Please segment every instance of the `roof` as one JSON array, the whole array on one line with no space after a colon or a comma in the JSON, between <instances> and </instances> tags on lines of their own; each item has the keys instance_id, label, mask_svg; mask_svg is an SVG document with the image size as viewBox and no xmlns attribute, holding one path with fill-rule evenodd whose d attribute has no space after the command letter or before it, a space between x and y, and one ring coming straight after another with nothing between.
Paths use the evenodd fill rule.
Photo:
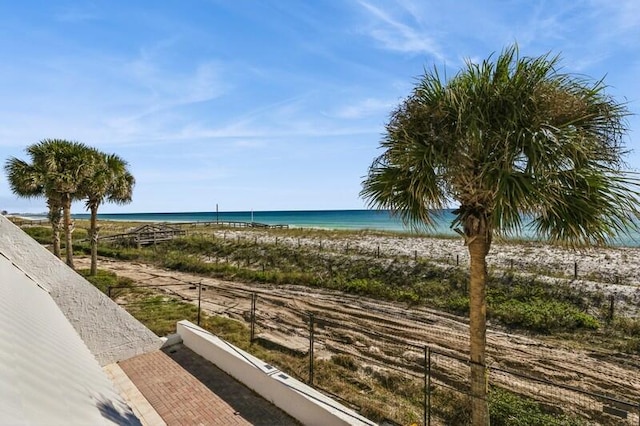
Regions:
<instances>
[{"instance_id":1,"label":"roof","mask_svg":"<svg viewBox=\"0 0 640 426\"><path fill-rule=\"evenodd\" d=\"M55 303L102 366L157 349L161 346L161 339L106 296L47 250L0 214L0 254L10 261L18 269L26 272L37 285L48 291ZM31 310L29 305L22 308Z\"/></svg>"},{"instance_id":2,"label":"roof","mask_svg":"<svg viewBox=\"0 0 640 426\"><path fill-rule=\"evenodd\" d=\"M0 255L0 355L0 416L3 424L32 425L140 425L139 421L115 390L98 363L80 337L58 307L49 292L4 255Z\"/></svg>"}]
</instances>

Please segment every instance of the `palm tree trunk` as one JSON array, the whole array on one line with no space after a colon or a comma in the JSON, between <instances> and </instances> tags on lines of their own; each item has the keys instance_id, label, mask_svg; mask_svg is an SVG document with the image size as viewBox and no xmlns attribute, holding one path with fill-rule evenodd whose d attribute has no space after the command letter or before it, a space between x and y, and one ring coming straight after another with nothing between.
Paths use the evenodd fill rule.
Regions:
<instances>
[{"instance_id":1,"label":"palm tree trunk","mask_svg":"<svg viewBox=\"0 0 640 426\"><path fill-rule=\"evenodd\" d=\"M484 426L489 425L489 417L487 399L487 387L485 350L486 340L486 293L487 273L486 258L490 245L486 232L482 229L471 241L468 246L470 257L470 355L471 369L470 373L472 421L472 426Z\"/></svg>"},{"instance_id":2,"label":"palm tree trunk","mask_svg":"<svg viewBox=\"0 0 640 426\"><path fill-rule=\"evenodd\" d=\"M65 194L64 197L63 208L64 226L65 236L66 262L69 267L74 268L73 255L72 237L71 214L70 212L71 208L71 198L70 194Z\"/></svg>"},{"instance_id":3,"label":"palm tree trunk","mask_svg":"<svg viewBox=\"0 0 640 426\"><path fill-rule=\"evenodd\" d=\"M98 235L97 220L98 204L92 204L90 208L91 209L90 228L91 260L90 275L94 277L97 273L97 255Z\"/></svg>"},{"instance_id":4,"label":"palm tree trunk","mask_svg":"<svg viewBox=\"0 0 640 426\"><path fill-rule=\"evenodd\" d=\"M50 222L52 229L52 237L53 253L56 257L61 258L60 237L60 223L61 221L60 208L49 202L49 209L48 218Z\"/></svg>"}]
</instances>

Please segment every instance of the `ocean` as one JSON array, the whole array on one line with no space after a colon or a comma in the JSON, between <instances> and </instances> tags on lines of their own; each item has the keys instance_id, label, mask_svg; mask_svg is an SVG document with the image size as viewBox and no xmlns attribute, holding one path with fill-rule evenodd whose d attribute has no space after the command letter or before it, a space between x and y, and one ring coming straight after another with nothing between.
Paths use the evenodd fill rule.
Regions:
<instances>
[{"instance_id":1,"label":"ocean","mask_svg":"<svg viewBox=\"0 0 640 426\"><path fill-rule=\"evenodd\" d=\"M365 229L409 233L413 231L388 210L298 210L294 211L256 211L220 212L148 213L99 214L98 218L104 220L147 222L175 222L233 221L256 222L271 225L287 225L291 227L351 230L361 230ZM427 235L444 235L453 236L457 235L450 227L454 217L451 210L444 210L439 214L435 216L435 228L420 232ZM618 246L640 247L640 235L635 234L628 236L621 236L612 240L610 244ZM526 229L515 238L536 240L536 237L532 231ZM79 219L89 219L89 214L74 214L73 217Z\"/></svg>"},{"instance_id":2,"label":"ocean","mask_svg":"<svg viewBox=\"0 0 640 426\"><path fill-rule=\"evenodd\" d=\"M407 232L411 230L405 226L399 218L395 217L385 210L319 210L299 211L254 211L222 212L146 213L114 214L99 214L97 218L107 220L151 222L186 222L229 221L254 222L272 225L287 225L293 227L355 230L369 229L399 232ZM74 214L73 218L84 219L89 219L90 214ZM448 227L443 221L443 229L447 231Z\"/></svg>"}]
</instances>

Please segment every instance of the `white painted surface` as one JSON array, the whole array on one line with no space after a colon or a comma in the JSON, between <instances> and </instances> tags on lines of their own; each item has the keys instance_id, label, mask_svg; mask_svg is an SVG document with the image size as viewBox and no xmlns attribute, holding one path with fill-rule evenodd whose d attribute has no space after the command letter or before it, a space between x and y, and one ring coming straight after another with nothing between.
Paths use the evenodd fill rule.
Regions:
<instances>
[{"instance_id":1,"label":"white painted surface","mask_svg":"<svg viewBox=\"0 0 640 426\"><path fill-rule=\"evenodd\" d=\"M227 373L305 425L313 426L376 425L374 423L312 388L302 383L246 352L234 346L201 328L185 320L177 323L177 332L183 340L183 344Z\"/></svg>"},{"instance_id":2,"label":"white painted surface","mask_svg":"<svg viewBox=\"0 0 640 426\"><path fill-rule=\"evenodd\" d=\"M87 347L59 309L49 293L20 270L6 256L0 255L0 343L0 425L140 425L139 421L114 388Z\"/></svg>"},{"instance_id":3,"label":"white painted surface","mask_svg":"<svg viewBox=\"0 0 640 426\"><path fill-rule=\"evenodd\" d=\"M95 357L102 366L158 349L162 343L160 339L129 314L33 239L0 214L0 253L28 275L41 286L49 291L52 298Z\"/></svg>"}]
</instances>

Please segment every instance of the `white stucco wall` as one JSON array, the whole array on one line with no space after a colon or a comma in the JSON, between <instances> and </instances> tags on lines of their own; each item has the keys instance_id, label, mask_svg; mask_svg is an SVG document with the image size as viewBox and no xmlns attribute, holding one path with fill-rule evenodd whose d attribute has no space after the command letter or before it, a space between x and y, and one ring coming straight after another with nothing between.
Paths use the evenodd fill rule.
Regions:
<instances>
[{"instance_id":1,"label":"white stucco wall","mask_svg":"<svg viewBox=\"0 0 640 426\"><path fill-rule=\"evenodd\" d=\"M139 421L114 388L87 347L59 309L49 293L16 267L8 258L0 255L0 343L0 425L140 425Z\"/></svg>"},{"instance_id":2,"label":"white stucco wall","mask_svg":"<svg viewBox=\"0 0 640 426\"><path fill-rule=\"evenodd\" d=\"M94 356L102 366L157 349L161 346L162 341L143 325L51 253L0 214L0 254L9 260L40 286L46 289L61 311L68 320Z\"/></svg>"}]
</instances>

